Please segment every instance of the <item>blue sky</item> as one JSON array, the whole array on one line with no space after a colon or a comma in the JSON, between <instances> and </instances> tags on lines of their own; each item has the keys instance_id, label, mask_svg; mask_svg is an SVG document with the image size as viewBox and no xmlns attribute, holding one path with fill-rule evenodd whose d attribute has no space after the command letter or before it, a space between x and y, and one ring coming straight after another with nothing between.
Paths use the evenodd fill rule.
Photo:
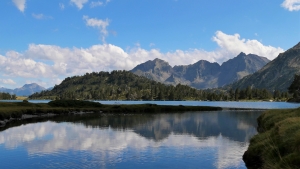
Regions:
<instances>
[{"instance_id":1,"label":"blue sky","mask_svg":"<svg viewBox=\"0 0 300 169\"><path fill-rule=\"evenodd\" d=\"M0 87L12 88L19 87L26 83L37 83L45 87L50 87L61 82L66 77L76 75L82 75L87 72L108 71L119 69L129 70L138 64L158 58L168 61L172 66L176 65L191 64L203 59L221 64L225 61L234 57L241 52L252 53L266 57L272 60L280 53L288 49L298 43L300 39L300 0L275 0L271 1L251 0L229 0L225 1L217 0L204 1L186 0L93 0L5 0L0 2Z\"/></svg>"}]
</instances>

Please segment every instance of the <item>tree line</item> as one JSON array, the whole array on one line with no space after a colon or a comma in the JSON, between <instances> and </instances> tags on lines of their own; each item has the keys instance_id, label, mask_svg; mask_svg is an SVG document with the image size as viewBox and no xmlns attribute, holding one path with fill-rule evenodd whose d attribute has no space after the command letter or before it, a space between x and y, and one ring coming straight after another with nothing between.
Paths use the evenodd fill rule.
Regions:
<instances>
[{"instance_id":1,"label":"tree line","mask_svg":"<svg viewBox=\"0 0 300 169\"><path fill-rule=\"evenodd\" d=\"M16 95L14 94L12 94L0 92L0 100L15 100L16 99Z\"/></svg>"},{"instance_id":2,"label":"tree line","mask_svg":"<svg viewBox=\"0 0 300 169\"><path fill-rule=\"evenodd\" d=\"M229 91L218 89L199 90L186 85L179 84L175 86L171 85L167 85L147 79L147 78L139 76L127 71L112 71L111 73L107 72L99 72L87 73L82 76L76 76L65 78L60 85L56 85L51 91L44 91L34 94L29 97L31 99L43 99L62 100L66 99L81 100L158 100L156 101L165 100L199 100L222 101L254 100L283 100L288 98L289 96L288 92L282 92L277 90L273 91L269 91L266 89L260 89L248 87L245 89L230 89Z\"/></svg>"}]
</instances>

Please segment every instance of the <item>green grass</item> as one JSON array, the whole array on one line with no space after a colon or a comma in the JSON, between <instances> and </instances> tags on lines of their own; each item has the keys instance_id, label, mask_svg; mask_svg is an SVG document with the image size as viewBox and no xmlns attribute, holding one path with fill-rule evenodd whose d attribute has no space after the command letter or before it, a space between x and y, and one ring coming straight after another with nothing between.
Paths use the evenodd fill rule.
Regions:
<instances>
[{"instance_id":1,"label":"green grass","mask_svg":"<svg viewBox=\"0 0 300 169\"><path fill-rule=\"evenodd\" d=\"M262 114L258 119L258 128L259 134L255 136L251 139L250 144L248 149L244 154L243 158L248 168L270 168L279 169L284 168L291 169L300 168L300 108L296 109L282 110L270 110Z\"/></svg>"}]
</instances>

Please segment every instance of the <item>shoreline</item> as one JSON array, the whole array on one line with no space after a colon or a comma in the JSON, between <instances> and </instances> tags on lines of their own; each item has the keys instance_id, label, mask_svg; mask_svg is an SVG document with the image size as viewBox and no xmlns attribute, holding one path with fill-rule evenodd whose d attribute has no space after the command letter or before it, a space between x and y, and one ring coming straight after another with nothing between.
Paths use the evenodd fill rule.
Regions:
<instances>
[{"instance_id":1,"label":"shoreline","mask_svg":"<svg viewBox=\"0 0 300 169\"><path fill-rule=\"evenodd\" d=\"M85 101L67 100L60 100L58 101L54 101L47 103L40 103L18 102L0 102L0 127L4 127L8 122L15 120L21 120L31 118L45 117L57 115L77 114L100 113L117 113L128 114L159 113L163 112L166 113L176 112L191 111L213 111L222 110L222 107L198 106L184 106L180 105L176 106L166 106L153 104L133 105L105 105L98 103Z\"/></svg>"},{"instance_id":2,"label":"shoreline","mask_svg":"<svg viewBox=\"0 0 300 169\"><path fill-rule=\"evenodd\" d=\"M138 113L134 112L130 113L131 112L114 112L92 111L70 111L72 112L64 113L66 112L58 114L53 113L35 114L22 114L20 118L14 118L10 117L9 119L0 120L0 128L5 127L7 123L17 120L24 120L38 118L44 118L56 116L63 115L81 115L97 113L102 114L129 114L143 114L148 112L142 112ZM205 110L208 111L215 111L222 110L226 111L230 110L249 111L265 111L268 109L258 109L240 108L220 108L222 109L214 110ZM173 113L173 110L172 112L158 112L161 113ZM178 113L178 111L174 111L174 112ZM1 115L1 111L0 113Z\"/></svg>"},{"instance_id":3,"label":"shoreline","mask_svg":"<svg viewBox=\"0 0 300 169\"><path fill-rule=\"evenodd\" d=\"M243 155L243 159L248 169L261 168L300 168L300 108L295 109L275 110L269 110L260 115L258 119L258 129L257 127L258 134L251 138L249 146L247 150Z\"/></svg>"}]
</instances>

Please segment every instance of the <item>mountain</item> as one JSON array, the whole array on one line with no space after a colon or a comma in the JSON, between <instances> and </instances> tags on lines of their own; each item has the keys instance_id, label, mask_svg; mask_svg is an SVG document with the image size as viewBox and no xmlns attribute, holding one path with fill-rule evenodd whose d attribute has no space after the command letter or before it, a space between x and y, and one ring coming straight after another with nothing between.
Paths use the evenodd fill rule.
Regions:
<instances>
[{"instance_id":1,"label":"mountain","mask_svg":"<svg viewBox=\"0 0 300 169\"><path fill-rule=\"evenodd\" d=\"M191 86L195 88L201 89L221 87L234 82L244 77L257 71L269 62L267 58L258 56L253 54L240 53L238 56L225 62L221 66L217 63L211 63L205 60L201 60L193 64L187 65L181 65L172 67L165 61L158 59L152 61L148 61L137 66L130 71L135 74L146 77L153 80L167 84L175 85L180 83Z\"/></svg>"},{"instance_id":2,"label":"mountain","mask_svg":"<svg viewBox=\"0 0 300 169\"><path fill-rule=\"evenodd\" d=\"M13 90L11 89L1 87L0 90L1 93L6 93L13 94Z\"/></svg>"},{"instance_id":3,"label":"mountain","mask_svg":"<svg viewBox=\"0 0 300 169\"><path fill-rule=\"evenodd\" d=\"M34 93L39 92L47 89L43 87L38 85L39 84L33 83L31 84L26 84L22 87L21 88L17 88L13 90L14 94L16 94L18 96L28 96Z\"/></svg>"},{"instance_id":4,"label":"mountain","mask_svg":"<svg viewBox=\"0 0 300 169\"><path fill-rule=\"evenodd\" d=\"M228 87L239 88L246 88L247 86L251 86L257 88L265 88L271 90L277 90L286 91L292 82L295 74L300 74L300 41L298 44L283 53L279 54L277 58L270 62L261 69L255 73L251 75L247 76L233 84L228 86Z\"/></svg>"},{"instance_id":5,"label":"mountain","mask_svg":"<svg viewBox=\"0 0 300 169\"><path fill-rule=\"evenodd\" d=\"M189 85L198 89L209 88L217 87L217 78L220 72L220 65L217 63L211 63L207 61L203 60L201 60L191 65L183 66L185 65L179 66L174 66L173 69L173 73L171 77L166 80L166 82L174 84L178 84L179 83Z\"/></svg>"},{"instance_id":6,"label":"mountain","mask_svg":"<svg viewBox=\"0 0 300 169\"><path fill-rule=\"evenodd\" d=\"M138 65L133 69L131 71L140 76L143 76L148 78L149 79L154 80L158 82L163 82L168 78L169 78L172 73L172 67L166 62L160 59L157 58L152 61L150 61L150 60L142 64Z\"/></svg>"},{"instance_id":7,"label":"mountain","mask_svg":"<svg viewBox=\"0 0 300 169\"><path fill-rule=\"evenodd\" d=\"M33 83L31 84L25 84L23 87L14 89L0 88L0 92L8 93L17 95L18 96L28 96L36 92L40 92L44 90L47 90L43 87L38 85L39 84Z\"/></svg>"},{"instance_id":8,"label":"mountain","mask_svg":"<svg viewBox=\"0 0 300 169\"><path fill-rule=\"evenodd\" d=\"M238 56L223 63L221 66L220 74L218 80L218 86L221 87L230 83L237 81L242 78L257 71L267 64L267 63L271 61L264 57L256 56L258 55L250 54L246 55L245 53L241 52Z\"/></svg>"}]
</instances>

